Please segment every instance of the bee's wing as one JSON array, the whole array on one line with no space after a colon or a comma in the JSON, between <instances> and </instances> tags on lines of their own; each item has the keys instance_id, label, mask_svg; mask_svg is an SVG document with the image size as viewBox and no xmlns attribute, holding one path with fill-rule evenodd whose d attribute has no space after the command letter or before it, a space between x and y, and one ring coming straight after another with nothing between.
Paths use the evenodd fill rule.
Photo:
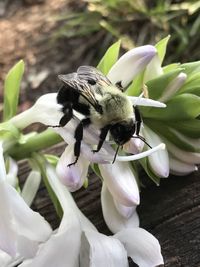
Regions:
<instances>
[{"instance_id":1,"label":"bee's wing","mask_svg":"<svg viewBox=\"0 0 200 267\"><path fill-rule=\"evenodd\" d=\"M80 66L77 71L78 78L79 76L82 81L82 79L84 80L91 84L95 85L96 84L100 86L104 86L107 85L107 86L111 85L111 83L110 81L105 75L95 68L90 66Z\"/></svg>"},{"instance_id":2,"label":"bee's wing","mask_svg":"<svg viewBox=\"0 0 200 267\"><path fill-rule=\"evenodd\" d=\"M96 68L88 66L82 66L78 68L77 73L73 73L65 75L60 75L58 76L60 80L67 84L71 87L78 91L99 113L101 111L101 107L98 102L95 95L95 90L96 86L99 86L103 88L103 86L108 85L106 86L111 85L111 83L106 76L105 76L99 71Z\"/></svg>"}]
</instances>

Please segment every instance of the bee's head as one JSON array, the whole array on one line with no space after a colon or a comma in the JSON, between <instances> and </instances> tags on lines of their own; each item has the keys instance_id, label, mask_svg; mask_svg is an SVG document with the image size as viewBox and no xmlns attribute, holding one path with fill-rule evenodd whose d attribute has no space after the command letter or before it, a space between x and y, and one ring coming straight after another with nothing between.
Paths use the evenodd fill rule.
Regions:
<instances>
[{"instance_id":1,"label":"bee's head","mask_svg":"<svg viewBox=\"0 0 200 267\"><path fill-rule=\"evenodd\" d=\"M114 140L118 145L122 145L129 141L131 137L132 137L135 132L135 124L132 119L128 119L114 124L113 125L110 130L110 132Z\"/></svg>"}]
</instances>

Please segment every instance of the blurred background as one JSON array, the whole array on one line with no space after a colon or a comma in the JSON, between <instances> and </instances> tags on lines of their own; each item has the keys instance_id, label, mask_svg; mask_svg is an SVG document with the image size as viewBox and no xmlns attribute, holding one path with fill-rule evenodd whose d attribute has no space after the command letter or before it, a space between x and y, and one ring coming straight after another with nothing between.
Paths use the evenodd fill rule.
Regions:
<instances>
[{"instance_id":1,"label":"blurred background","mask_svg":"<svg viewBox=\"0 0 200 267\"><path fill-rule=\"evenodd\" d=\"M200 1L160 0L155 1L145 0L83 0L79 1L71 0L0 0L0 7L0 97L2 101L2 95L3 81L7 72L18 60L23 59L26 65L25 75L23 81L20 100L20 111L26 109L42 94L48 92L53 92L58 90L58 84L57 75L61 73L66 73L74 71L79 66L85 64L96 65L108 47L118 39L122 40L122 49L126 50L136 46L147 44L154 44L162 38L169 34L171 35L165 63L176 62L182 62L198 60L200 55L199 45L200 41Z\"/></svg>"}]
</instances>

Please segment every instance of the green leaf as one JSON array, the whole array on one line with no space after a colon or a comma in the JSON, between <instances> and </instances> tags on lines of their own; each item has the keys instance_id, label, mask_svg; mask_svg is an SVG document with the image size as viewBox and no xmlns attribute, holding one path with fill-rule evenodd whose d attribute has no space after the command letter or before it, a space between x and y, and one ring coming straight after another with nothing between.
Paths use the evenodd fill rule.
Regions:
<instances>
[{"instance_id":1,"label":"green leaf","mask_svg":"<svg viewBox=\"0 0 200 267\"><path fill-rule=\"evenodd\" d=\"M195 74L189 76L186 81L184 85L178 90L177 94L188 93L190 93L200 96L200 72L196 73L193 73Z\"/></svg>"},{"instance_id":2,"label":"green leaf","mask_svg":"<svg viewBox=\"0 0 200 267\"><path fill-rule=\"evenodd\" d=\"M107 75L112 66L115 64L118 59L120 46L121 41L119 40L110 47L108 49L103 57L99 63L97 67L104 75Z\"/></svg>"},{"instance_id":3,"label":"green leaf","mask_svg":"<svg viewBox=\"0 0 200 267\"><path fill-rule=\"evenodd\" d=\"M178 69L173 70L158 77L147 82L146 84L148 88L149 96L149 98L156 100L160 98L165 90L166 88L172 80L178 76L183 69L182 68L178 68Z\"/></svg>"},{"instance_id":4,"label":"green leaf","mask_svg":"<svg viewBox=\"0 0 200 267\"><path fill-rule=\"evenodd\" d=\"M145 122L147 125L148 126L159 135L163 136L164 137L178 147L186 151L193 152L199 152L200 147L197 146L196 143L192 143L191 139L190 137L188 141L187 139L188 139L185 135L184 139L180 137L183 135L184 136L181 132L177 131L174 131L172 127L171 129L167 124L160 121L150 120L152 121L146 122ZM199 132L199 137L200 135L200 130ZM182 134L181 136L179 135Z\"/></svg>"},{"instance_id":5,"label":"green leaf","mask_svg":"<svg viewBox=\"0 0 200 267\"><path fill-rule=\"evenodd\" d=\"M150 167L150 166L148 162L148 158L146 157L139 160L139 161L142 166L147 174L152 180L156 185L160 185L160 177L159 177L155 174L153 172Z\"/></svg>"},{"instance_id":6,"label":"green leaf","mask_svg":"<svg viewBox=\"0 0 200 267\"><path fill-rule=\"evenodd\" d=\"M140 107L140 110L143 116L143 118L152 118L157 119L163 121L172 121L183 120L194 119L199 116L200 112L200 97L197 96L192 94L183 94L175 97L166 103L168 107L161 109L163 108L160 108Z\"/></svg>"},{"instance_id":7,"label":"green leaf","mask_svg":"<svg viewBox=\"0 0 200 267\"><path fill-rule=\"evenodd\" d=\"M20 132L19 131L12 123L8 122L3 122L5 123L1 123L0 126L0 138L4 138L2 137L6 134L9 134L15 138L18 139L20 135Z\"/></svg>"},{"instance_id":8,"label":"green leaf","mask_svg":"<svg viewBox=\"0 0 200 267\"><path fill-rule=\"evenodd\" d=\"M20 60L8 73L6 77L4 88L4 97L3 116L3 120L5 121L11 118L16 114L17 110L19 94L21 80L24 72L24 64L23 60Z\"/></svg>"},{"instance_id":9,"label":"green leaf","mask_svg":"<svg viewBox=\"0 0 200 267\"><path fill-rule=\"evenodd\" d=\"M167 73L176 69L180 67L182 65L179 63L173 63L168 65L167 65L162 68L164 73Z\"/></svg>"},{"instance_id":10,"label":"green leaf","mask_svg":"<svg viewBox=\"0 0 200 267\"><path fill-rule=\"evenodd\" d=\"M170 35L168 35L168 36L160 40L155 46L157 50L159 58L161 62L161 65L163 61L165 56L166 52L167 45L170 38Z\"/></svg>"},{"instance_id":11,"label":"green leaf","mask_svg":"<svg viewBox=\"0 0 200 267\"><path fill-rule=\"evenodd\" d=\"M142 92L143 82L144 70L143 72L138 74L134 80L130 85L125 92L127 95L132 96L139 96Z\"/></svg>"},{"instance_id":12,"label":"green leaf","mask_svg":"<svg viewBox=\"0 0 200 267\"><path fill-rule=\"evenodd\" d=\"M199 138L200 136L200 120L198 119L195 119L191 120L186 120L177 122L173 122L173 121L168 122L168 125L179 131L185 135L192 138Z\"/></svg>"},{"instance_id":13,"label":"green leaf","mask_svg":"<svg viewBox=\"0 0 200 267\"><path fill-rule=\"evenodd\" d=\"M197 62L186 63L181 65L182 68L184 68L184 72L189 76L195 73L199 73L200 71L200 61L195 61Z\"/></svg>"}]
</instances>

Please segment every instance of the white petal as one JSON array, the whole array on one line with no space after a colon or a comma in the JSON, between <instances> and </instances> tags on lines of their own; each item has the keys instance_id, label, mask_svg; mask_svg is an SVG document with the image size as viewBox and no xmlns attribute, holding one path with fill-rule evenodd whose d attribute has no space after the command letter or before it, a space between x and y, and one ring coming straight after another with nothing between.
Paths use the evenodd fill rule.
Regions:
<instances>
[{"instance_id":1,"label":"white petal","mask_svg":"<svg viewBox=\"0 0 200 267\"><path fill-rule=\"evenodd\" d=\"M133 105L142 106L146 106L163 108L167 107L165 106L167 105L159 101L154 100L147 98L140 97L128 96L128 97L131 101Z\"/></svg>"},{"instance_id":2,"label":"white petal","mask_svg":"<svg viewBox=\"0 0 200 267\"><path fill-rule=\"evenodd\" d=\"M166 149L164 150L160 150L150 155L148 158L149 163L153 171L157 176L162 177L168 177L169 175L169 159L167 150ZM143 133L145 138L148 144L150 144L153 148L164 141L154 132L148 127L145 125L144 124Z\"/></svg>"},{"instance_id":3,"label":"white petal","mask_svg":"<svg viewBox=\"0 0 200 267\"><path fill-rule=\"evenodd\" d=\"M8 163L9 169L7 174L6 177L7 182L14 187L16 187L18 180L17 178L18 168L17 162L10 157L8 157L8 161L9 161Z\"/></svg>"},{"instance_id":4,"label":"white petal","mask_svg":"<svg viewBox=\"0 0 200 267\"><path fill-rule=\"evenodd\" d=\"M71 228L60 234L59 232L51 236L51 238L44 244L39 248L37 255L33 259L29 260L23 262L19 267L56 267L54 266L65 267L67 266L72 267L79 267L79 262L78 262L80 246L80 228L75 227L77 226L72 226ZM70 220L70 218L67 219Z\"/></svg>"},{"instance_id":5,"label":"white petal","mask_svg":"<svg viewBox=\"0 0 200 267\"><path fill-rule=\"evenodd\" d=\"M0 249L4 251L13 257L15 257L17 252L17 245L16 240L17 236L16 229L17 231L15 224L12 212L11 200L9 198L6 186L9 186L4 181L0 181L0 232ZM2 165L3 162L0 162L0 165Z\"/></svg>"},{"instance_id":6,"label":"white petal","mask_svg":"<svg viewBox=\"0 0 200 267\"><path fill-rule=\"evenodd\" d=\"M8 254L5 252L1 250L0 251L0 266L3 267L7 267L9 263L12 259L12 257Z\"/></svg>"},{"instance_id":7,"label":"white petal","mask_svg":"<svg viewBox=\"0 0 200 267\"><path fill-rule=\"evenodd\" d=\"M162 71L161 65L160 58L159 60L158 54L156 54L147 66L144 73L143 81L144 83L148 82L148 81L158 77L159 76L163 74L163 69Z\"/></svg>"},{"instance_id":8,"label":"white petal","mask_svg":"<svg viewBox=\"0 0 200 267\"><path fill-rule=\"evenodd\" d=\"M132 154L136 154L140 153L143 149L144 145L144 143L141 139L137 138L133 139L132 137L132 139L123 145L123 150L127 152Z\"/></svg>"},{"instance_id":9,"label":"white petal","mask_svg":"<svg viewBox=\"0 0 200 267\"><path fill-rule=\"evenodd\" d=\"M128 267L127 253L126 252L123 245L116 239L110 236L109 237L100 233L92 231L85 231L82 235L81 241L80 262L80 267Z\"/></svg>"},{"instance_id":10,"label":"white petal","mask_svg":"<svg viewBox=\"0 0 200 267\"><path fill-rule=\"evenodd\" d=\"M172 143L168 140L166 138L162 137L167 147L167 149L173 156L181 161L182 161L189 164L200 164L200 153L190 152L188 152L179 148Z\"/></svg>"},{"instance_id":11,"label":"white petal","mask_svg":"<svg viewBox=\"0 0 200 267\"><path fill-rule=\"evenodd\" d=\"M135 211L136 213L136 205L129 207L126 206L122 204L115 199L113 199L114 203L115 206L119 214L125 218L126 219L130 218Z\"/></svg>"},{"instance_id":12,"label":"white petal","mask_svg":"<svg viewBox=\"0 0 200 267\"><path fill-rule=\"evenodd\" d=\"M66 186L67 186L70 191L73 192L81 188L87 175L89 165L89 161L88 160L84 158L82 154L81 153L78 162L74 165L68 166L68 164L72 164L75 160L74 153L74 145L68 145L65 150L61 156L57 165L56 171L62 183Z\"/></svg>"},{"instance_id":13,"label":"white petal","mask_svg":"<svg viewBox=\"0 0 200 267\"><path fill-rule=\"evenodd\" d=\"M157 239L151 234L145 230L141 228L131 228L123 230L115 235L115 237L119 239L124 245L126 249L128 254L132 259L135 263L139 265L139 267L154 267L163 264L163 258L161 254L161 250L160 245Z\"/></svg>"},{"instance_id":14,"label":"white petal","mask_svg":"<svg viewBox=\"0 0 200 267\"><path fill-rule=\"evenodd\" d=\"M176 175L186 175L190 173L198 170L198 167L197 166L193 164L189 164L181 161L175 158L171 155L169 155L169 159L170 173L172 173Z\"/></svg>"},{"instance_id":15,"label":"white petal","mask_svg":"<svg viewBox=\"0 0 200 267\"><path fill-rule=\"evenodd\" d=\"M102 176L109 190L115 199L116 199L122 204L128 206L138 205L140 200L139 193L139 191L137 183L133 173L128 163L126 162L117 162L108 165L104 164L99 164L99 168Z\"/></svg>"},{"instance_id":16,"label":"white petal","mask_svg":"<svg viewBox=\"0 0 200 267\"><path fill-rule=\"evenodd\" d=\"M153 46L149 45L145 45L145 46L138 47L131 50L126 53L121 57L119 59L112 67L107 75L111 82L114 84L120 81L121 81L122 86L125 87L136 77L136 75L144 69L154 56L156 54L156 50Z\"/></svg>"},{"instance_id":17,"label":"white petal","mask_svg":"<svg viewBox=\"0 0 200 267\"><path fill-rule=\"evenodd\" d=\"M195 138L195 139L184 135L178 131L172 128L170 128L170 131L174 133L182 142L186 142L185 143L190 145L194 147L193 148L200 150L200 138Z\"/></svg>"},{"instance_id":18,"label":"white petal","mask_svg":"<svg viewBox=\"0 0 200 267\"><path fill-rule=\"evenodd\" d=\"M51 93L43 95L42 95L31 108L19 114L11 119L11 122L18 128L22 129L26 127L32 123L38 122L42 123L46 125L58 125L60 120L63 115L64 114L60 111L62 110L62 106L61 105L57 103L56 96L57 98L57 93Z\"/></svg>"},{"instance_id":19,"label":"white petal","mask_svg":"<svg viewBox=\"0 0 200 267\"><path fill-rule=\"evenodd\" d=\"M126 218L119 213L115 206L113 198L106 186L105 182L104 182L102 187L101 196L101 200L102 208L104 219L109 229L114 233L116 233L123 229L135 227L138 227L139 225L139 218L136 211L132 213L132 215L128 218Z\"/></svg>"},{"instance_id":20,"label":"white petal","mask_svg":"<svg viewBox=\"0 0 200 267\"><path fill-rule=\"evenodd\" d=\"M32 170L26 179L25 183L22 190L21 195L24 200L27 204L29 206L31 206L32 203L39 188L41 180L41 173L39 171L35 171L35 169L33 172Z\"/></svg>"},{"instance_id":21,"label":"white petal","mask_svg":"<svg viewBox=\"0 0 200 267\"><path fill-rule=\"evenodd\" d=\"M159 99L159 101L163 102L167 102L182 86L185 82L187 78L187 75L186 74L182 72L183 73L181 73L175 78L171 81L165 89L162 96Z\"/></svg>"},{"instance_id":22,"label":"white petal","mask_svg":"<svg viewBox=\"0 0 200 267\"><path fill-rule=\"evenodd\" d=\"M5 181L6 179L6 171L4 162L3 151L3 144L1 140L0 141L0 181Z\"/></svg>"}]
</instances>

